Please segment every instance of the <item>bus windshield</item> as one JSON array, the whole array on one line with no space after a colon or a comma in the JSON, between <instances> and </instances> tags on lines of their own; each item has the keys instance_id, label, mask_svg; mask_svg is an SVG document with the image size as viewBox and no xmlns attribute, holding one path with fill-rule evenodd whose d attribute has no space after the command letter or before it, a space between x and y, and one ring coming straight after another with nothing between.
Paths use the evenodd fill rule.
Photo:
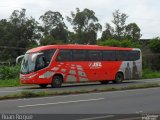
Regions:
<instances>
[{"instance_id":1,"label":"bus windshield","mask_svg":"<svg viewBox=\"0 0 160 120\"><path fill-rule=\"evenodd\" d=\"M24 56L21 66L21 74L28 74L35 71L42 69L48 66L55 52L55 50L46 50L44 51L43 51L35 53L26 53Z\"/></svg>"}]
</instances>

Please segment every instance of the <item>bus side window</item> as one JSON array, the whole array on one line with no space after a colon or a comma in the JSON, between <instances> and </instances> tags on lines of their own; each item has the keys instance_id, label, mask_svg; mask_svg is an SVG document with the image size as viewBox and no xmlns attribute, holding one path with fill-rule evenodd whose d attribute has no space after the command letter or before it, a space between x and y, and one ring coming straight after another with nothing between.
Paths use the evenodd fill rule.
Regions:
<instances>
[{"instance_id":1,"label":"bus side window","mask_svg":"<svg viewBox=\"0 0 160 120\"><path fill-rule=\"evenodd\" d=\"M103 54L103 60L106 61L115 61L116 59L116 52L114 51L108 50L106 50L102 52Z\"/></svg>"},{"instance_id":2,"label":"bus side window","mask_svg":"<svg viewBox=\"0 0 160 120\"><path fill-rule=\"evenodd\" d=\"M102 55L100 51L93 50L89 50L91 51L88 51L88 56L90 61L101 61L102 59Z\"/></svg>"},{"instance_id":3,"label":"bus side window","mask_svg":"<svg viewBox=\"0 0 160 120\"><path fill-rule=\"evenodd\" d=\"M130 51L129 54L129 61L134 61L140 59L140 51Z\"/></svg>"},{"instance_id":4,"label":"bus side window","mask_svg":"<svg viewBox=\"0 0 160 120\"><path fill-rule=\"evenodd\" d=\"M56 61L71 61L72 59L72 51L70 50L60 50L58 55L56 59Z\"/></svg>"},{"instance_id":5,"label":"bus side window","mask_svg":"<svg viewBox=\"0 0 160 120\"><path fill-rule=\"evenodd\" d=\"M87 60L86 51L87 50L73 50L73 61L86 61Z\"/></svg>"},{"instance_id":6,"label":"bus side window","mask_svg":"<svg viewBox=\"0 0 160 120\"><path fill-rule=\"evenodd\" d=\"M117 60L120 61L128 61L129 59L128 60L128 55L129 51L124 51L120 50L122 51L116 51L117 53Z\"/></svg>"}]
</instances>

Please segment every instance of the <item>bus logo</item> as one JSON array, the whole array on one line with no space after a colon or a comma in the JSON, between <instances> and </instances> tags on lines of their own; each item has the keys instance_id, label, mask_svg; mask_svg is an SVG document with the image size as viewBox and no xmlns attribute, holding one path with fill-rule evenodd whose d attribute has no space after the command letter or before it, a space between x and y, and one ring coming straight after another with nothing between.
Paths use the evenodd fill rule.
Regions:
<instances>
[{"instance_id":1,"label":"bus logo","mask_svg":"<svg viewBox=\"0 0 160 120\"><path fill-rule=\"evenodd\" d=\"M91 69L98 69L102 67L102 66L101 62L93 62L89 63L90 70Z\"/></svg>"}]
</instances>

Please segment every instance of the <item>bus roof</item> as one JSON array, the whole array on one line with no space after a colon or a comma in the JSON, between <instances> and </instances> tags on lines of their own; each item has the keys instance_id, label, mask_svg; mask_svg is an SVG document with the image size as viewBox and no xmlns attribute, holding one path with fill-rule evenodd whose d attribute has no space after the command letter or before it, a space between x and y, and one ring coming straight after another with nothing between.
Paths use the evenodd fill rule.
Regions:
<instances>
[{"instance_id":1,"label":"bus roof","mask_svg":"<svg viewBox=\"0 0 160 120\"><path fill-rule=\"evenodd\" d=\"M116 47L105 46L93 45L86 45L72 44L68 44L66 45L52 45L42 46L31 49L26 52L28 53L37 52L45 50L54 49L80 49L95 50L133 50L134 49L141 50L137 48L130 48Z\"/></svg>"}]
</instances>

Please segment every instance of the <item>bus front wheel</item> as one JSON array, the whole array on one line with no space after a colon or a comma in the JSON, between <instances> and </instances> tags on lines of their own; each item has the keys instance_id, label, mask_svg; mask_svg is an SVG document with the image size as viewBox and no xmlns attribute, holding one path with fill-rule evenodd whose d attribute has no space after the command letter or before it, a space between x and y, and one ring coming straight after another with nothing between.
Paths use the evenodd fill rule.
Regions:
<instances>
[{"instance_id":1,"label":"bus front wheel","mask_svg":"<svg viewBox=\"0 0 160 120\"><path fill-rule=\"evenodd\" d=\"M51 86L54 88L58 88L61 87L63 79L61 76L57 75L55 77L54 75Z\"/></svg>"},{"instance_id":2,"label":"bus front wheel","mask_svg":"<svg viewBox=\"0 0 160 120\"><path fill-rule=\"evenodd\" d=\"M103 84L108 84L110 82L108 81L100 81L102 85Z\"/></svg>"},{"instance_id":3,"label":"bus front wheel","mask_svg":"<svg viewBox=\"0 0 160 120\"><path fill-rule=\"evenodd\" d=\"M119 72L119 73L116 74L115 79L113 82L116 83L121 83L124 79L124 78L123 74Z\"/></svg>"}]
</instances>

